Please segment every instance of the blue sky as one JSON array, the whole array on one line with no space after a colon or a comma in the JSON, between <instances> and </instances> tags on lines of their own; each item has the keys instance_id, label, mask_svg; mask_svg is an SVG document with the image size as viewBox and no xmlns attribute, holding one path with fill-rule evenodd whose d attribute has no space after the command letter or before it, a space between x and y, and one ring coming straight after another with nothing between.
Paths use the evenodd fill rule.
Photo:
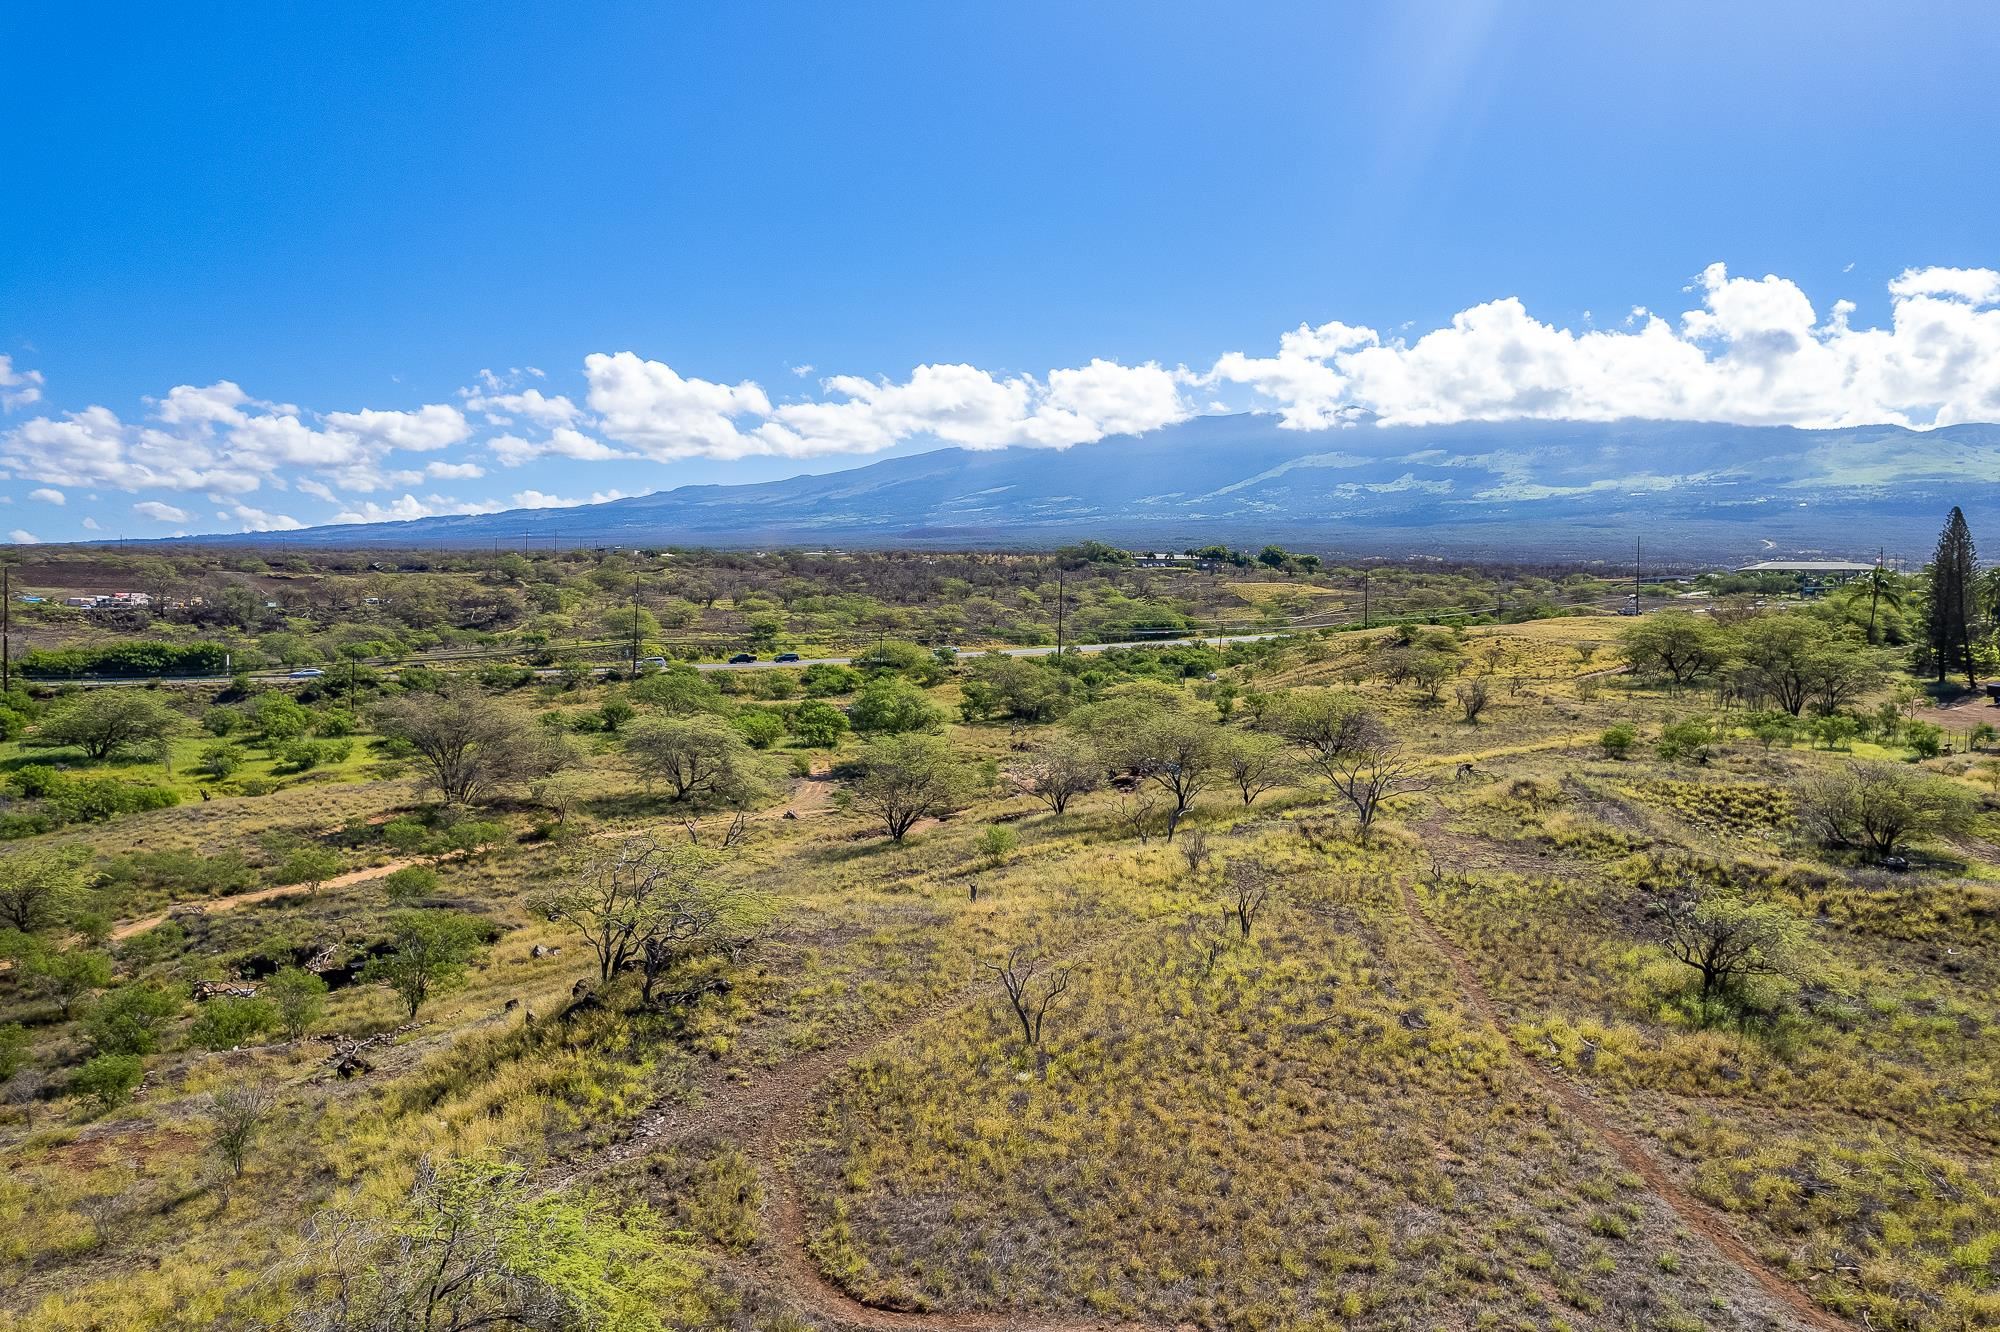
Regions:
<instances>
[{"instance_id":1,"label":"blue sky","mask_svg":"<svg viewBox=\"0 0 2000 1332\"><path fill-rule=\"evenodd\" d=\"M60 539L202 530L484 505L777 476L946 443L1082 446L1108 430L1167 424L1187 412L1260 407L1299 427L1496 414L1657 414L1809 423L1980 418L2000 394L1990 379L1908 381L1943 348L1976 361L1999 335L2000 173L1992 170L2000 12L1990 5L1741 4L1721 5L889 5L15 6L0 14L0 110L11 130L0 187L0 533ZM1525 346L1553 380L1532 393L1459 391L1466 372L1507 374ZM1771 391L1770 342L1807 342ZM1410 354L1470 310L1469 332Z\"/></svg>"}]
</instances>

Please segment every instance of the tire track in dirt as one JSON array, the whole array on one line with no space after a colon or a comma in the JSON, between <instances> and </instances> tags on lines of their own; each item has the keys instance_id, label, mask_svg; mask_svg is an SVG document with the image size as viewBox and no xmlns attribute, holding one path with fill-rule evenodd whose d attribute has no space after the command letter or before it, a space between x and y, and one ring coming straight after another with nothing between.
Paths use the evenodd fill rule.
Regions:
<instances>
[{"instance_id":1,"label":"tire track in dirt","mask_svg":"<svg viewBox=\"0 0 2000 1332\"><path fill-rule=\"evenodd\" d=\"M1818 1305L1798 1285L1782 1275L1751 1250L1719 1214L1687 1191L1637 1138L1615 1124L1588 1094L1566 1079L1549 1072L1517 1043L1509 1026L1461 948L1433 924L1407 879L1400 884L1405 908L1413 924L1449 964L1461 992L1478 1014L1499 1032L1520 1065L1533 1080L1612 1151L1690 1229L1706 1238L1724 1257L1755 1280L1770 1297L1806 1325L1828 1332L1855 1332L1854 1325Z\"/></svg>"},{"instance_id":2,"label":"tire track in dirt","mask_svg":"<svg viewBox=\"0 0 2000 1332\"><path fill-rule=\"evenodd\" d=\"M653 1150L713 1135L725 1135L744 1146L764 1185L757 1221L769 1255L722 1258L720 1265L745 1282L773 1292L798 1310L836 1328L894 1332L1170 1332L1164 1327L1106 1319L1008 1313L932 1313L887 1309L860 1301L830 1282L813 1261L790 1154L800 1144L824 1086L856 1060L886 1048L918 1028L967 1007L992 993L990 985L975 982L938 998L885 1026L791 1060L745 1082L725 1084L698 1104L679 1104L654 1110L626 1139L568 1177L583 1180L613 1166L632 1162ZM1107 949L1138 928L1135 924L1088 943L1077 955L1078 962Z\"/></svg>"}]
</instances>

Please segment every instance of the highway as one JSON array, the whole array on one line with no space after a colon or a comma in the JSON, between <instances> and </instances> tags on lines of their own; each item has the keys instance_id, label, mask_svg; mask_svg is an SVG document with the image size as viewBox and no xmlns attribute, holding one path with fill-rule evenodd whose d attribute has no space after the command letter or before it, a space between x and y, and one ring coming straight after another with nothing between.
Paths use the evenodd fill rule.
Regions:
<instances>
[{"instance_id":1,"label":"highway","mask_svg":"<svg viewBox=\"0 0 2000 1332\"><path fill-rule=\"evenodd\" d=\"M1283 635L1279 631L1253 634L1137 640L1116 642L1066 645L1065 651L1086 654L1115 649L1201 645L1224 646L1235 643L1269 640ZM778 668L800 668L813 665L851 665L866 658L865 657L818 657L786 662L763 660L746 663L695 663L698 671L747 670ZM959 652L960 657L971 658L996 653L1010 657L1040 657L1054 655L1058 649L1052 645L1033 646Z\"/></svg>"}]
</instances>

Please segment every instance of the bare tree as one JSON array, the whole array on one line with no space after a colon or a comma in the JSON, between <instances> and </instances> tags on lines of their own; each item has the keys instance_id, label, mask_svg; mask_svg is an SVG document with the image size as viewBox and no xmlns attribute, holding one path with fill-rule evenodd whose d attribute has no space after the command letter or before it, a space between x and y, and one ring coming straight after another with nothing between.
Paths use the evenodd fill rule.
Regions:
<instances>
[{"instance_id":1,"label":"bare tree","mask_svg":"<svg viewBox=\"0 0 2000 1332\"><path fill-rule=\"evenodd\" d=\"M601 981L644 962L650 946L685 957L755 924L765 914L762 900L749 890L719 881L712 856L695 846L664 845L648 835L637 835L588 851L562 873L558 887L530 897L530 907L550 919L564 922L583 935L598 960ZM647 976L642 999L649 1003L657 971Z\"/></svg>"},{"instance_id":2,"label":"bare tree","mask_svg":"<svg viewBox=\"0 0 2000 1332\"><path fill-rule=\"evenodd\" d=\"M1040 1048L1045 1017L1052 1005L1068 988L1071 976L1070 967L1049 968L1044 958L1016 947L1011 949L1004 964L982 963L982 967L998 979L1020 1024L1025 1044L1032 1049Z\"/></svg>"},{"instance_id":3,"label":"bare tree","mask_svg":"<svg viewBox=\"0 0 2000 1332\"><path fill-rule=\"evenodd\" d=\"M1489 686L1485 678L1474 678L1461 683L1456 687L1455 696L1466 724L1477 724L1480 716L1487 706L1490 698Z\"/></svg>"},{"instance_id":4,"label":"bare tree","mask_svg":"<svg viewBox=\"0 0 2000 1332\"><path fill-rule=\"evenodd\" d=\"M1101 785L1104 773L1104 760L1096 746L1085 737L1066 730L1057 730L1011 769L1010 775L1017 790L1042 802L1055 814L1063 814L1073 799L1096 789Z\"/></svg>"},{"instance_id":5,"label":"bare tree","mask_svg":"<svg viewBox=\"0 0 2000 1332\"><path fill-rule=\"evenodd\" d=\"M211 1147L230 1172L231 1178L240 1178L259 1135L272 1119L277 1103L275 1095L266 1089L245 1085L222 1088L209 1096L206 1111L210 1126L209 1139Z\"/></svg>"},{"instance_id":6,"label":"bare tree","mask_svg":"<svg viewBox=\"0 0 2000 1332\"><path fill-rule=\"evenodd\" d=\"M1228 914L1234 917L1242 937L1247 940L1250 936L1255 919L1269 901L1269 880L1261 870L1254 866L1238 863L1230 867L1227 880L1229 895Z\"/></svg>"},{"instance_id":7,"label":"bare tree","mask_svg":"<svg viewBox=\"0 0 2000 1332\"><path fill-rule=\"evenodd\" d=\"M1119 823L1143 845L1149 844L1151 835L1157 829L1160 798L1152 792L1142 789L1121 792L1115 807L1115 815Z\"/></svg>"},{"instance_id":8,"label":"bare tree","mask_svg":"<svg viewBox=\"0 0 2000 1332\"><path fill-rule=\"evenodd\" d=\"M1205 830L1198 829L1191 832L1181 845L1181 853L1189 874L1198 877L1212 858L1209 833Z\"/></svg>"},{"instance_id":9,"label":"bare tree","mask_svg":"<svg viewBox=\"0 0 2000 1332\"><path fill-rule=\"evenodd\" d=\"M1356 812L1358 840L1365 844L1382 803L1393 795L1429 789L1430 781L1421 775L1416 763L1401 754L1399 743L1379 717L1363 708L1356 699L1330 691L1299 691L1277 715L1281 731Z\"/></svg>"}]
</instances>

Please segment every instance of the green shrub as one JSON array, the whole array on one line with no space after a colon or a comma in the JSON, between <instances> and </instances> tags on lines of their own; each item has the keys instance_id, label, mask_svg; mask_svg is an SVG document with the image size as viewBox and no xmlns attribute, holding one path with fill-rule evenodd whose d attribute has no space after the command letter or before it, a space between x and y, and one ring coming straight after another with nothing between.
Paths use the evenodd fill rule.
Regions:
<instances>
[{"instance_id":1,"label":"green shrub","mask_svg":"<svg viewBox=\"0 0 2000 1332\"><path fill-rule=\"evenodd\" d=\"M286 967L275 973L265 985L262 993L274 1007L279 1027L289 1039L296 1040L304 1036L324 1012L328 986L320 976L296 967Z\"/></svg>"},{"instance_id":2,"label":"green shrub","mask_svg":"<svg viewBox=\"0 0 2000 1332\"><path fill-rule=\"evenodd\" d=\"M262 998L245 998L221 996L207 1001L189 1029L189 1042L204 1048L217 1051L238 1047L277 1027L280 1015L274 1004Z\"/></svg>"},{"instance_id":3,"label":"green shrub","mask_svg":"<svg viewBox=\"0 0 2000 1332\"><path fill-rule=\"evenodd\" d=\"M800 744L809 748L828 749L836 747L849 729L850 724L846 715L833 706L815 698L800 704L789 717L789 727Z\"/></svg>"},{"instance_id":4,"label":"green shrub","mask_svg":"<svg viewBox=\"0 0 2000 1332\"><path fill-rule=\"evenodd\" d=\"M73 1077L71 1086L74 1094L95 1098L102 1108L109 1109L128 1102L145 1072L140 1056L128 1054L99 1054L87 1061Z\"/></svg>"},{"instance_id":5,"label":"green shrub","mask_svg":"<svg viewBox=\"0 0 2000 1332\"><path fill-rule=\"evenodd\" d=\"M425 898L435 893L441 878L435 869L424 865L409 865L395 871L383 878L383 887L390 901L402 903Z\"/></svg>"},{"instance_id":6,"label":"green shrub","mask_svg":"<svg viewBox=\"0 0 2000 1332\"><path fill-rule=\"evenodd\" d=\"M1935 758L1941 753L1943 745L1943 732L1941 727L1932 723L1914 720L1906 723L1904 730L1904 741L1919 759Z\"/></svg>"},{"instance_id":7,"label":"green shrub","mask_svg":"<svg viewBox=\"0 0 2000 1332\"><path fill-rule=\"evenodd\" d=\"M0 1023L0 1083L4 1083L26 1064L31 1047L31 1042L26 1028L18 1022Z\"/></svg>"},{"instance_id":8,"label":"green shrub","mask_svg":"<svg viewBox=\"0 0 2000 1332\"><path fill-rule=\"evenodd\" d=\"M750 708L739 714L733 719L733 723L753 747L759 749L769 749L787 734L786 722L780 714L764 708Z\"/></svg>"},{"instance_id":9,"label":"green shrub","mask_svg":"<svg viewBox=\"0 0 2000 1332\"><path fill-rule=\"evenodd\" d=\"M1699 718L1689 718L1669 722L1663 729L1656 748L1660 757L1669 761L1707 762L1716 739L1713 728L1707 720Z\"/></svg>"},{"instance_id":10,"label":"green shrub","mask_svg":"<svg viewBox=\"0 0 2000 1332\"><path fill-rule=\"evenodd\" d=\"M1625 759L1637 741L1637 731L1631 724L1620 722L1606 729L1599 738L1600 747L1608 758Z\"/></svg>"},{"instance_id":11,"label":"green shrub","mask_svg":"<svg viewBox=\"0 0 2000 1332\"><path fill-rule=\"evenodd\" d=\"M226 741L204 746L199 755L199 769L216 781L227 780L243 767L245 759L242 749Z\"/></svg>"},{"instance_id":12,"label":"green shrub","mask_svg":"<svg viewBox=\"0 0 2000 1332\"><path fill-rule=\"evenodd\" d=\"M182 1010L179 998L154 984L136 984L122 987L108 993L91 1008L83 1023L85 1035L99 1053L145 1055L155 1051L161 1029Z\"/></svg>"},{"instance_id":13,"label":"green shrub","mask_svg":"<svg viewBox=\"0 0 2000 1332\"><path fill-rule=\"evenodd\" d=\"M930 702L921 689L901 678L885 676L870 683L859 695L849 709L849 719L855 730L868 734L893 735L941 730L945 719L942 711Z\"/></svg>"},{"instance_id":14,"label":"green shrub","mask_svg":"<svg viewBox=\"0 0 2000 1332\"><path fill-rule=\"evenodd\" d=\"M1018 836L1013 828L1002 825L990 825L983 829L977 844L979 852L989 865L998 866L1015 850L1018 843Z\"/></svg>"}]
</instances>

